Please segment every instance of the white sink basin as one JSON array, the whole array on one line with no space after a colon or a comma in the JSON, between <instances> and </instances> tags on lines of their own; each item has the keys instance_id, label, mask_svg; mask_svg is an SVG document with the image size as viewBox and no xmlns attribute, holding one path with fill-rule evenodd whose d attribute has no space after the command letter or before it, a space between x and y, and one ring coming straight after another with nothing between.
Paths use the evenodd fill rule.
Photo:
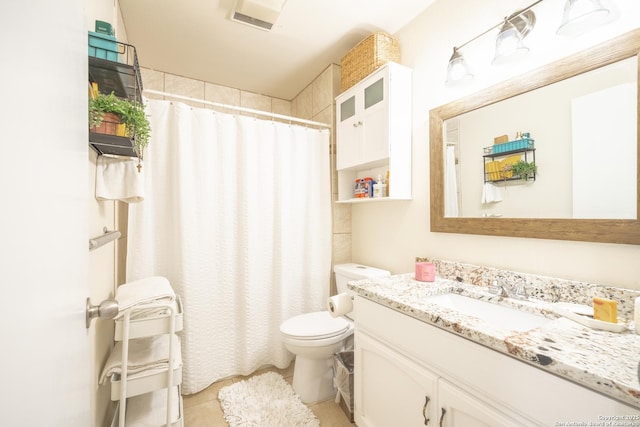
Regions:
<instances>
[{"instance_id":1,"label":"white sink basin","mask_svg":"<svg viewBox=\"0 0 640 427\"><path fill-rule=\"evenodd\" d=\"M507 329L517 331L526 331L546 324L554 320L542 316L501 305L477 299L456 294L449 293L426 297L425 301L460 313L478 318L495 327L502 329Z\"/></svg>"}]
</instances>

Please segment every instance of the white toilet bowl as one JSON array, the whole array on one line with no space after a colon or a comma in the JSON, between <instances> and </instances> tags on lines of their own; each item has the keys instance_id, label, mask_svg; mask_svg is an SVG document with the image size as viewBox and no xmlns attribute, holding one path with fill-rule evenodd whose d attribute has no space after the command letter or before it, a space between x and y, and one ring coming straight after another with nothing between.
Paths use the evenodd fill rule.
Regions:
<instances>
[{"instance_id":1,"label":"white toilet bowl","mask_svg":"<svg viewBox=\"0 0 640 427\"><path fill-rule=\"evenodd\" d=\"M327 310L299 315L289 319L282 324L280 328L283 343L288 350L296 355L293 382L293 388L304 403L313 403L323 401L335 396L335 390L333 384L333 354L340 351L344 348L346 338L353 335L353 322L341 317L332 317Z\"/></svg>"},{"instance_id":2,"label":"white toilet bowl","mask_svg":"<svg viewBox=\"0 0 640 427\"><path fill-rule=\"evenodd\" d=\"M333 317L327 310L299 315L291 318L282 323L280 329L282 340L286 348L296 356L293 383L293 388L304 403L313 403L323 401L335 397L336 393L333 382L333 354L345 350L345 345L353 334L354 327L352 321L346 317ZM370 277L390 276L388 271L355 264L341 264L334 267L336 275L336 285L339 293L348 292L346 285L348 280L355 280Z\"/></svg>"}]
</instances>

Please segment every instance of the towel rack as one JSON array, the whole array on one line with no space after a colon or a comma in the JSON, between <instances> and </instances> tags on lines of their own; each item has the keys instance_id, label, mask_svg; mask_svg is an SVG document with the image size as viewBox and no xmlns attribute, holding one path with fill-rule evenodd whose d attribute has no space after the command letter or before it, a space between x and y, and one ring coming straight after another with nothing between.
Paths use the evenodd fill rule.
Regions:
<instances>
[{"instance_id":1,"label":"towel rack","mask_svg":"<svg viewBox=\"0 0 640 427\"><path fill-rule=\"evenodd\" d=\"M106 226L103 229L103 234L99 236L89 239L89 249L90 251L98 248L112 241L118 239L121 235L121 231L115 230L109 231Z\"/></svg>"}]
</instances>

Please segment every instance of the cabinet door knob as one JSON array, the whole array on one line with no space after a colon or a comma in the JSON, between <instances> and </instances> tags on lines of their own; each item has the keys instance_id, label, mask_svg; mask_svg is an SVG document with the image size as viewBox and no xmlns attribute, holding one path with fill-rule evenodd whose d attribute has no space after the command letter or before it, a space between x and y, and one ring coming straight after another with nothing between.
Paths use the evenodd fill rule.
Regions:
<instances>
[{"instance_id":1,"label":"cabinet door knob","mask_svg":"<svg viewBox=\"0 0 640 427\"><path fill-rule=\"evenodd\" d=\"M362 121L357 121L359 122L353 123L353 127L357 127L362 125Z\"/></svg>"},{"instance_id":2,"label":"cabinet door knob","mask_svg":"<svg viewBox=\"0 0 640 427\"><path fill-rule=\"evenodd\" d=\"M444 418L446 413L446 409L443 407L441 409L441 415L439 423L439 427L443 427Z\"/></svg>"},{"instance_id":3,"label":"cabinet door knob","mask_svg":"<svg viewBox=\"0 0 640 427\"><path fill-rule=\"evenodd\" d=\"M427 426L428 426L430 420L431 419L427 418L427 410L430 400L429 396L425 396L425 404L424 404L422 412L424 420L424 425Z\"/></svg>"}]
</instances>

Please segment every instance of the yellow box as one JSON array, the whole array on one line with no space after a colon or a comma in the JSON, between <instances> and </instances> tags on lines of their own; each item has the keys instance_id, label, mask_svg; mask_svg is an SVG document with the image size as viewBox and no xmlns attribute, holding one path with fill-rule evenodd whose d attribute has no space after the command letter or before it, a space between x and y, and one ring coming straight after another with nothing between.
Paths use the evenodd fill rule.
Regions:
<instances>
[{"instance_id":1,"label":"yellow box","mask_svg":"<svg viewBox=\"0 0 640 427\"><path fill-rule=\"evenodd\" d=\"M594 319L614 323L618 323L617 310L617 302L612 300L597 297L593 297Z\"/></svg>"},{"instance_id":2,"label":"yellow box","mask_svg":"<svg viewBox=\"0 0 640 427\"><path fill-rule=\"evenodd\" d=\"M494 144L498 144L505 143L509 141L509 139L508 135L502 135L494 138Z\"/></svg>"}]
</instances>

